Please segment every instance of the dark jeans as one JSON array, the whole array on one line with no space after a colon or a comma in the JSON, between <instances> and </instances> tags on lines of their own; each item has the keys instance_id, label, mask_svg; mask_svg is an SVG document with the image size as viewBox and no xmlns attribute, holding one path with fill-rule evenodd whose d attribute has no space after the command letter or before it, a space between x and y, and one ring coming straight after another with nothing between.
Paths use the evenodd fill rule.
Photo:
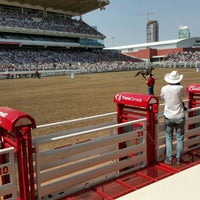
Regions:
<instances>
[{"instance_id":1,"label":"dark jeans","mask_svg":"<svg viewBox=\"0 0 200 200\"><path fill-rule=\"evenodd\" d=\"M149 87L148 85L148 94L150 95L154 95L154 88L153 87Z\"/></svg>"}]
</instances>

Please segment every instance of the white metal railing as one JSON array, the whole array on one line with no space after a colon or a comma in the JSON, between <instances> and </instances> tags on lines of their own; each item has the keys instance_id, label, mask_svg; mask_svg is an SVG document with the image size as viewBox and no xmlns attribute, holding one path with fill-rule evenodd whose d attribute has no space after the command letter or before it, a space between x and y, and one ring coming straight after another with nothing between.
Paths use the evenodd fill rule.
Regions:
<instances>
[{"instance_id":1,"label":"white metal railing","mask_svg":"<svg viewBox=\"0 0 200 200\"><path fill-rule=\"evenodd\" d=\"M157 68L196 68L196 69L200 68L200 61L195 61L191 62L185 61L163 61L165 62L161 61L157 61L159 62L153 62L152 65L153 66Z\"/></svg>"},{"instance_id":2,"label":"white metal railing","mask_svg":"<svg viewBox=\"0 0 200 200\"><path fill-rule=\"evenodd\" d=\"M93 185L121 175L120 169L130 167L130 171L145 167L147 162L146 141L146 119L140 119L124 123L117 124L115 120L106 123L62 132L43 136L33 139L33 143L36 150L35 160L37 184L38 199L47 199L49 195L54 198L65 196ZM200 120L200 116L187 117L186 124L184 152L191 151L193 145L200 145L200 139L198 135L200 130L198 127L194 129L187 129L190 124L198 123ZM152 141L157 144L157 160L160 161L164 160L165 150L164 113L159 111L158 118L158 123L156 127L157 133L157 141ZM112 116L116 118L116 112L115 112L105 114L54 123L38 126L39 129L60 125L70 124ZM121 135L117 134L117 130L121 127L126 127L127 132ZM134 131L129 127L140 123L140 128ZM118 148L120 143L126 143L126 148L120 149ZM187 113L198 110L199 108L188 109ZM128 159L121 160L120 157L127 157ZM132 141L134 140L138 141L133 145ZM141 131L145 134L138 136ZM175 139L173 144L175 148L176 143ZM165 104L160 104L161 108ZM195 134L196 138L192 138ZM129 155L137 155L133 157ZM141 128L141 123L143 124Z\"/></svg>"},{"instance_id":3,"label":"white metal railing","mask_svg":"<svg viewBox=\"0 0 200 200\"><path fill-rule=\"evenodd\" d=\"M116 122L116 112L104 114L48 124L38 126L37 129L45 128L62 125L71 124L97 119L103 119L109 117L114 119L103 123L61 132L41 136L33 139L33 146L35 149L34 159L36 192L38 200L42 199L44 200L52 198L57 199L87 188L97 184L136 170L147 166L146 127L146 118L140 119L118 124ZM200 107L196 108L188 109L186 115L185 139L184 146L184 153L200 147L200 129L199 125L200 119L200 115L188 117L190 112L198 114ZM14 150L12 148L0 150L0 155L5 154L9 154L9 162L0 165L0 168L7 167L9 172L10 182L0 186L0 193L1 197L5 195L12 194L9 199L17 199L17 194L16 171L14 161ZM152 142L157 143L157 160L161 162L164 158L165 150L164 113L159 111L158 119L158 123L156 127L157 135L157 140ZM124 134L118 134L119 128L124 128ZM123 148L119 148L120 144L124 144ZM173 143L175 150L176 139ZM138 127L134 131L133 127ZM164 104L159 105L164 107Z\"/></svg>"},{"instance_id":4,"label":"white metal railing","mask_svg":"<svg viewBox=\"0 0 200 200\"><path fill-rule=\"evenodd\" d=\"M100 115L90 116L82 118L75 119L62 121L58 122L51 123L43 125L41 125L37 126L37 129L45 128L48 127L48 128L53 126L64 125L69 124L82 122L90 120L99 119L107 117L115 117L116 119L116 113L118 112L110 112L112 113L98 114Z\"/></svg>"},{"instance_id":5,"label":"white metal railing","mask_svg":"<svg viewBox=\"0 0 200 200\"><path fill-rule=\"evenodd\" d=\"M6 161L7 162L3 162L3 164L0 164L0 170L1 172L0 177L1 175L0 183L1 187L0 188L0 197L2 197L6 196L6 199L11 200L16 200L17 198L17 183L15 166L14 159L14 149L12 146L11 148L1 149L0 150L0 154L1 160L4 160L5 157ZM6 179L4 182L3 179Z\"/></svg>"},{"instance_id":6,"label":"white metal railing","mask_svg":"<svg viewBox=\"0 0 200 200\"><path fill-rule=\"evenodd\" d=\"M200 121L200 115L189 117L188 116L190 112L196 112L200 111L200 107L195 108L189 109L186 112L186 117L185 132L184 137L185 135L184 144L184 153L191 151L196 148L200 147L200 126L196 126L195 124L198 124ZM159 122L157 126L157 159L158 161L162 161L164 159L165 151L165 138L166 140L165 134L164 117L163 113L160 113L158 117L160 118L158 120ZM174 138L173 145L173 149L175 150L176 142L176 141ZM191 125L193 125L192 129L191 126ZM174 152L175 155L175 151Z\"/></svg>"},{"instance_id":7,"label":"white metal railing","mask_svg":"<svg viewBox=\"0 0 200 200\"><path fill-rule=\"evenodd\" d=\"M56 199L68 195L96 184L100 183L146 166L147 162L146 143L146 119L141 119L139 120L131 121L124 123L116 124L116 122L109 124L111 125L98 125L95 129L92 125L91 129L87 126L87 130L77 129L72 132L63 132L56 135L50 135L34 139L33 144L36 150L35 158L37 193L38 199L47 199L51 197ZM137 131L129 128L138 123L140 124L140 128ZM126 132L122 134L117 134L120 127L125 127ZM121 143L125 144L125 148L118 148ZM80 142L79 140L80 136L84 138ZM142 132L145 134L138 134Z\"/></svg>"}]
</instances>

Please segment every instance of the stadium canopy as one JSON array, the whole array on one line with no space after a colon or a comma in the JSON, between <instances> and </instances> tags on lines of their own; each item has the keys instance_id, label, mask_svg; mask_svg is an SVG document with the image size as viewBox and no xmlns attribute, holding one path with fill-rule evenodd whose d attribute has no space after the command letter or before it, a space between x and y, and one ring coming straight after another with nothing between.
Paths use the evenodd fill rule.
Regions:
<instances>
[{"instance_id":1,"label":"stadium canopy","mask_svg":"<svg viewBox=\"0 0 200 200\"><path fill-rule=\"evenodd\" d=\"M104 49L106 49L110 50L110 49L114 50L118 50L122 52L128 52L142 50L146 49L150 49L150 48L159 50L164 49L182 48L200 48L200 37L192 37L190 38L186 38L169 40L154 42L145 43L137 44L123 46L109 47Z\"/></svg>"},{"instance_id":2,"label":"stadium canopy","mask_svg":"<svg viewBox=\"0 0 200 200\"><path fill-rule=\"evenodd\" d=\"M10 2L12 6L13 5L22 6L26 7L30 5L31 6L41 7L46 9L61 10L71 15L75 15L74 16L78 15L82 15L94 10L99 9L103 10L109 3L109 0L1 0L0 4L4 4L9 5Z\"/></svg>"}]
</instances>

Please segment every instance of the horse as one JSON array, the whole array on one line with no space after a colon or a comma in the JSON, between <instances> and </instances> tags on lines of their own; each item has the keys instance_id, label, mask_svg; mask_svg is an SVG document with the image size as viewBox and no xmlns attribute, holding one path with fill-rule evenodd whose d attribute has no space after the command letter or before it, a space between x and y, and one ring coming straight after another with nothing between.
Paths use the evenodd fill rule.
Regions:
<instances>
[{"instance_id":1,"label":"horse","mask_svg":"<svg viewBox=\"0 0 200 200\"><path fill-rule=\"evenodd\" d=\"M152 74L152 70L155 70L153 69L155 68L151 67L147 69L142 69L135 74L134 77L135 77L141 74L143 78L145 78L146 80L147 76L150 76L148 75Z\"/></svg>"}]
</instances>

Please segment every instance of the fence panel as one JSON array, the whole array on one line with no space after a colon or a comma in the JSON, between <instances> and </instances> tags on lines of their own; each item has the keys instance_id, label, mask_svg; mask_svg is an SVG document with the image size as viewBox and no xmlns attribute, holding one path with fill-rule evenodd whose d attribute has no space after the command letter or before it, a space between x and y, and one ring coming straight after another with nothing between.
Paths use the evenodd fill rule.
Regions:
<instances>
[{"instance_id":1,"label":"fence panel","mask_svg":"<svg viewBox=\"0 0 200 200\"><path fill-rule=\"evenodd\" d=\"M77 130L73 134L66 132L60 133L57 137L55 134L38 138L33 143L36 150L35 160L37 183L37 191L38 199L59 198L87 188L114 178L146 166L147 162L146 141L146 119L141 119L139 120L131 121L124 123L99 126L95 128L86 130ZM122 127L129 126L139 122L144 125L140 129L133 131L129 131L122 134L117 134L117 128ZM88 136L88 134L97 135L102 135L97 137L91 137L88 139L76 143L80 136ZM130 143L125 148L121 149L118 148L120 143ZM139 142L130 144L132 140L136 140ZM141 130L145 134L141 135ZM47 150L44 146L48 146ZM67 142L64 145L63 141ZM73 139L71 143L68 142ZM55 148L52 146L58 146Z\"/></svg>"},{"instance_id":2,"label":"fence panel","mask_svg":"<svg viewBox=\"0 0 200 200\"><path fill-rule=\"evenodd\" d=\"M0 182L0 196L1 198L5 198L9 200L16 200L17 198L17 184L16 171L14 157L14 149L12 146L11 148L1 149L0 150L0 157L1 161L0 168L1 173L0 174L1 177Z\"/></svg>"}]
</instances>

